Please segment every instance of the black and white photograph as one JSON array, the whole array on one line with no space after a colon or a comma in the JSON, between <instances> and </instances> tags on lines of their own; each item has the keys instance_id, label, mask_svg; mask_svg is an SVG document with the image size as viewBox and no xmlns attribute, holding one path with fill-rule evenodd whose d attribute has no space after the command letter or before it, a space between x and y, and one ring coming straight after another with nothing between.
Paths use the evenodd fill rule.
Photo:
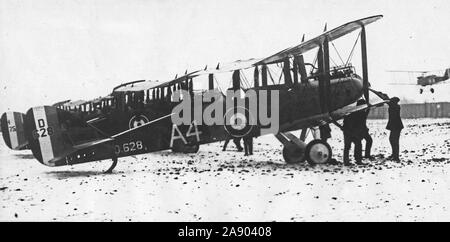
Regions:
<instances>
[{"instance_id":1,"label":"black and white photograph","mask_svg":"<svg viewBox=\"0 0 450 242\"><path fill-rule=\"evenodd\" d=\"M0 151L0 222L225 222L229 223L250 222L420 222L450 221L450 1L446 0L229 0L0 0L0 104L1 126ZM211 238L215 236L270 237L277 233L269 223L251 227L221 227L220 231L194 229L182 225L175 236Z\"/></svg>"}]
</instances>

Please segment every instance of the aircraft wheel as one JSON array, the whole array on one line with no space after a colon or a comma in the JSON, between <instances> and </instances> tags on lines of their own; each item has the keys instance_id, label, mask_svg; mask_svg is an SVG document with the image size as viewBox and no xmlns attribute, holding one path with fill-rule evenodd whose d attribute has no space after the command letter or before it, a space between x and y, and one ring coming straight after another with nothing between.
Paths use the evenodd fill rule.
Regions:
<instances>
[{"instance_id":1,"label":"aircraft wheel","mask_svg":"<svg viewBox=\"0 0 450 242\"><path fill-rule=\"evenodd\" d=\"M197 153L199 150L199 146L198 144L195 144L191 145L186 145L184 151L184 153Z\"/></svg>"},{"instance_id":2,"label":"aircraft wheel","mask_svg":"<svg viewBox=\"0 0 450 242\"><path fill-rule=\"evenodd\" d=\"M197 144L187 144L187 145L182 142L175 142L172 148L172 152L177 153L197 153L199 150L199 145Z\"/></svg>"},{"instance_id":3,"label":"aircraft wheel","mask_svg":"<svg viewBox=\"0 0 450 242\"><path fill-rule=\"evenodd\" d=\"M286 163L291 164L295 164L303 162L305 159L305 152L304 148L302 148L295 144L289 144L291 145L284 146L282 151L283 157Z\"/></svg>"},{"instance_id":4,"label":"aircraft wheel","mask_svg":"<svg viewBox=\"0 0 450 242\"><path fill-rule=\"evenodd\" d=\"M420 92L421 95L423 93L423 89L421 87Z\"/></svg>"},{"instance_id":5,"label":"aircraft wheel","mask_svg":"<svg viewBox=\"0 0 450 242\"><path fill-rule=\"evenodd\" d=\"M434 88L430 88L430 92L433 93L434 93Z\"/></svg>"},{"instance_id":6,"label":"aircraft wheel","mask_svg":"<svg viewBox=\"0 0 450 242\"><path fill-rule=\"evenodd\" d=\"M323 164L328 163L331 159L332 155L332 151L330 145L322 140L317 139L312 141L306 146L306 150L305 155L307 160L309 164L314 165L319 164Z\"/></svg>"}]
</instances>

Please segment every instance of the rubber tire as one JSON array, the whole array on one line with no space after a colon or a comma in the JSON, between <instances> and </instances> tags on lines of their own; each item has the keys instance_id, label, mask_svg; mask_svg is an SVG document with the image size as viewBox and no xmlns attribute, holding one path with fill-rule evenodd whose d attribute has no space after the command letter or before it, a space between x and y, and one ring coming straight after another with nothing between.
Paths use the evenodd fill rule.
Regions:
<instances>
[{"instance_id":1,"label":"rubber tire","mask_svg":"<svg viewBox=\"0 0 450 242\"><path fill-rule=\"evenodd\" d=\"M305 152L301 148L294 144L290 144L292 145L285 146L283 147L282 154L284 159L287 164L298 164L305 161ZM297 156L296 158L293 158L293 156Z\"/></svg>"},{"instance_id":2,"label":"rubber tire","mask_svg":"<svg viewBox=\"0 0 450 242\"><path fill-rule=\"evenodd\" d=\"M183 153L197 153L199 150L199 146L201 145L195 144L193 145L187 145L186 144L185 149Z\"/></svg>"},{"instance_id":3,"label":"rubber tire","mask_svg":"<svg viewBox=\"0 0 450 242\"><path fill-rule=\"evenodd\" d=\"M175 142L172 148L172 152L177 153L186 153L184 154L191 153L197 153L199 150L199 145L197 144L190 145L186 145L182 142Z\"/></svg>"},{"instance_id":4,"label":"rubber tire","mask_svg":"<svg viewBox=\"0 0 450 242\"><path fill-rule=\"evenodd\" d=\"M317 165L318 163L315 162L310 156L310 152L312 147L317 144L321 144L325 146L328 150L329 154L328 159L324 162L319 164L324 164L325 164L330 162L332 158L332 150L330 146L327 142L324 141L319 139L315 139L308 143L305 150L305 155L306 159L310 165Z\"/></svg>"}]
</instances>

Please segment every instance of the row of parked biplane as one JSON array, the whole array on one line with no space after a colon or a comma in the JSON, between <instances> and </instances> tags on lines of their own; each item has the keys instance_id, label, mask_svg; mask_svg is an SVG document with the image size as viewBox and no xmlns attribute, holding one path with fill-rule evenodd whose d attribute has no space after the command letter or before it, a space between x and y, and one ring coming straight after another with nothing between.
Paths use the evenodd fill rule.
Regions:
<instances>
[{"instance_id":1,"label":"row of parked biplane","mask_svg":"<svg viewBox=\"0 0 450 242\"><path fill-rule=\"evenodd\" d=\"M212 125L198 124L193 116L190 124L176 125L171 121L172 110L180 102L175 102L171 95L178 90L184 90L193 95L202 90L195 90L193 83L202 76L207 77L207 90L218 90L214 77L220 73L230 73L231 90L255 90L257 93L264 90L277 90L279 94L279 126L277 133L273 133L283 145L283 157L287 163L296 163L306 160L312 164L318 164L330 161L332 154L330 146L324 141L316 139L306 144L305 133L309 129L330 123L338 124L338 120L351 113L382 105L387 102L385 96L371 89L368 80L368 73L365 26L382 18L378 15L350 22L291 48L286 49L266 58L240 61L188 73L167 82L137 81L124 84L117 87L108 96L89 101L63 101L50 106L41 106L30 108L26 113L12 112L4 113L1 118L1 128L4 140L8 147L15 150L30 149L37 160L46 166L63 166L101 160L112 159L113 163L107 172L111 172L116 165L118 158L128 156L170 149L175 152L197 152L200 145L224 140L228 137L238 135L224 125ZM356 30L361 31L357 38L361 42L362 77L356 74L353 66L348 63L342 66L330 67L329 43ZM362 97L369 101L369 90L381 97L380 101L359 106L352 105ZM312 63L305 62L303 54L317 48L316 60ZM260 135L261 124L251 126L256 131L246 134L255 136ZM274 77L270 70L274 68L281 69L279 78ZM252 78L243 78L243 70L253 71ZM302 129L302 134L299 138L289 132ZM194 103L192 98L192 106L201 104L204 109L205 103ZM178 135L179 139L174 139L174 131ZM245 86L240 84L244 82L252 84Z\"/></svg>"}]
</instances>

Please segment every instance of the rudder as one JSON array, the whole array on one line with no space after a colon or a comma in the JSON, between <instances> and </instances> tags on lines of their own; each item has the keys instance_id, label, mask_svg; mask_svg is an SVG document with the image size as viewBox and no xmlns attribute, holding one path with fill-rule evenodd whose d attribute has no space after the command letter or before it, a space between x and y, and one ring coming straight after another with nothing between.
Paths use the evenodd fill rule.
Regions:
<instances>
[{"instance_id":1,"label":"rudder","mask_svg":"<svg viewBox=\"0 0 450 242\"><path fill-rule=\"evenodd\" d=\"M58 157L64 156L64 153L70 152L72 150L70 145L63 139L58 115L57 108L48 106L41 106L39 107L34 107L28 110L25 119L26 136L29 141L30 147L35 158L44 165L52 166L65 165L60 163Z\"/></svg>"},{"instance_id":2,"label":"rudder","mask_svg":"<svg viewBox=\"0 0 450 242\"><path fill-rule=\"evenodd\" d=\"M94 157L94 152L86 152L80 151L77 145L92 141L98 140L101 135L80 118L64 110L51 106L41 106L29 109L25 118L25 133L30 145L32 151L35 158L41 163L48 166L58 166L69 165L91 161L99 155Z\"/></svg>"},{"instance_id":3,"label":"rudder","mask_svg":"<svg viewBox=\"0 0 450 242\"><path fill-rule=\"evenodd\" d=\"M17 150L27 149L28 142L25 136L24 125L25 114L18 112L7 112L3 113L0 119L2 135L4 140L6 144L10 149Z\"/></svg>"}]
</instances>

